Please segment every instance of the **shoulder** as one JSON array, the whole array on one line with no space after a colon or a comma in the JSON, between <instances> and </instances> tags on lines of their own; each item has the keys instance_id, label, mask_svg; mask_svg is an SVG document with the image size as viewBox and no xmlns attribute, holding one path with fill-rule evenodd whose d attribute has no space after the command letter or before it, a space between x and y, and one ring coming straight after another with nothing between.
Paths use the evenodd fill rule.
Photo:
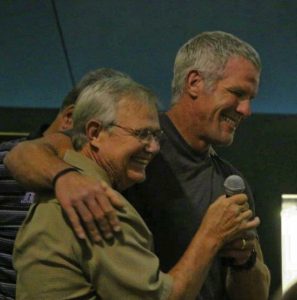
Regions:
<instances>
[{"instance_id":1,"label":"shoulder","mask_svg":"<svg viewBox=\"0 0 297 300\"><path fill-rule=\"evenodd\" d=\"M247 194L249 198L249 201L253 210L254 210L254 196L251 188L247 180L243 174L235 167L228 161L219 157L215 152L214 154L210 156L212 157L213 161L215 161L215 164L219 165L220 170L225 178L226 178L230 175L237 175L241 177L244 180L245 184L245 191Z\"/></svg>"},{"instance_id":2,"label":"shoulder","mask_svg":"<svg viewBox=\"0 0 297 300\"><path fill-rule=\"evenodd\" d=\"M0 179L4 179L3 178L7 179L7 178L11 179L11 176L8 170L5 166L4 163L4 159L7 153L15 146L19 143L27 139L25 138L17 138L19 139L15 139L7 141L0 143ZM7 189L9 184L9 187L11 183L7 182L7 187L6 187Z\"/></svg>"},{"instance_id":3,"label":"shoulder","mask_svg":"<svg viewBox=\"0 0 297 300\"><path fill-rule=\"evenodd\" d=\"M219 167L225 178L231 175L235 174L240 176L243 177L242 173L231 163L228 161L220 157L217 153L213 152L211 153L211 157L215 164Z\"/></svg>"},{"instance_id":4,"label":"shoulder","mask_svg":"<svg viewBox=\"0 0 297 300\"><path fill-rule=\"evenodd\" d=\"M75 238L75 234L72 229L67 218L63 212L61 207L56 199L49 195L45 195L43 196L38 196L38 201L32 204L22 225L17 236L15 244L18 250L22 249L28 251L29 247L34 253L34 249L42 249L43 245L47 244L49 248L42 250L44 254L51 251L51 249L59 249L59 251L68 249L69 253L72 253L69 249ZM63 234L59 233L63 232Z\"/></svg>"},{"instance_id":5,"label":"shoulder","mask_svg":"<svg viewBox=\"0 0 297 300\"><path fill-rule=\"evenodd\" d=\"M28 211L28 216L25 223L32 223L39 224L38 228L42 227L47 228L50 230L60 225L58 225L65 217L62 211L62 209L57 199L53 195L49 194L40 194L36 196L36 201L32 205L29 212ZM54 218L55 222L51 222Z\"/></svg>"}]
</instances>

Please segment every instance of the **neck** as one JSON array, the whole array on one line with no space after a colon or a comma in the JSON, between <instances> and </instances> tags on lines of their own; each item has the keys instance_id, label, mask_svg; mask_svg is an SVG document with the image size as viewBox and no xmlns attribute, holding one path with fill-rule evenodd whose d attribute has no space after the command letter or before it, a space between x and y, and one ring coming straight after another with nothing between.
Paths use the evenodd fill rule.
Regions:
<instances>
[{"instance_id":1,"label":"neck","mask_svg":"<svg viewBox=\"0 0 297 300\"><path fill-rule=\"evenodd\" d=\"M105 171L111 183L112 187L116 189L117 190L119 190L117 183L118 181L116 176L114 175L116 174L113 170L113 169L100 155L100 151L89 143L86 143L80 152L81 153L88 158L92 160Z\"/></svg>"},{"instance_id":2,"label":"neck","mask_svg":"<svg viewBox=\"0 0 297 300\"><path fill-rule=\"evenodd\" d=\"M103 168L104 168L101 161L100 157L97 153L99 152L95 150L97 149L92 150L92 145L89 144L91 143L86 143L80 151L80 153L87 157L88 158L96 162L96 164Z\"/></svg>"},{"instance_id":3,"label":"neck","mask_svg":"<svg viewBox=\"0 0 297 300\"><path fill-rule=\"evenodd\" d=\"M190 99L181 98L177 103L173 105L169 111L166 114L187 143L189 145L195 150L201 153L205 153L205 152L209 151L210 145L204 139L199 136L199 131L197 134L197 125L195 126L193 121L198 122L194 118L192 114L193 110L191 104L192 103L186 103L194 100Z\"/></svg>"},{"instance_id":4,"label":"neck","mask_svg":"<svg viewBox=\"0 0 297 300\"><path fill-rule=\"evenodd\" d=\"M49 135L50 134L59 132L61 130L61 126L62 122L60 117L58 115L56 118L50 125L43 133L43 136Z\"/></svg>"}]
</instances>

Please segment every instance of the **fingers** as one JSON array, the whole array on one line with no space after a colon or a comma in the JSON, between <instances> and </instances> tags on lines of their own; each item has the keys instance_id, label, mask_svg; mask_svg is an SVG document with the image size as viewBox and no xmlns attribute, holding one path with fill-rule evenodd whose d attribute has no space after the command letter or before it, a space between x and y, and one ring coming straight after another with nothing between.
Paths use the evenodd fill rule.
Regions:
<instances>
[{"instance_id":1,"label":"fingers","mask_svg":"<svg viewBox=\"0 0 297 300\"><path fill-rule=\"evenodd\" d=\"M250 236L251 240L252 239L255 237L255 232L252 231L252 229L254 229L260 225L260 219L257 217L253 217L253 213L250 209L243 211L241 210L238 217L240 221L240 232L244 231L248 232L251 231ZM246 239L250 238L247 236L244 238Z\"/></svg>"},{"instance_id":2,"label":"fingers","mask_svg":"<svg viewBox=\"0 0 297 300\"><path fill-rule=\"evenodd\" d=\"M80 239L84 239L86 238L86 234L84 228L81 226L80 219L77 214L75 209L73 207L69 206L70 207L64 207L64 209L72 225L72 227L77 235Z\"/></svg>"},{"instance_id":3,"label":"fingers","mask_svg":"<svg viewBox=\"0 0 297 300\"><path fill-rule=\"evenodd\" d=\"M239 205L241 213L242 212L249 210L249 204L250 203L246 202L243 204Z\"/></svg>"},{"instance_id":4,"label":"fingers","mask_svg":"<svg viewBox=\"0 0 297 300\"><path fill-rule=\"evenodd\" d=\"M260 219L257 217L253 218L253 211L249 209L249 205L247 201L247 198L245 194L239 194L233 196L229 198L232 203L233 207L237 207L232 209L236 210L237 208L239 222L242 224L241 229L245 230L252 229L258 227L260 223Z\"/></svg>"},{"instance_id":5,"label":"fingers","mask_svg":"<svg viewBox=\"0 0 297 300\"><path fill-rule=\"evenodd\" d=\"M119 220L117 216L116 212L113 207L117 207L115 208L122 209L124 206L124 202L123 204L122 197L116 191L111 188L104 182L102 182L102 187L108 200L106 201L102 201L101 200L100 205L104 213L106 220L114 232L118 232L121 231L120 221Z\"/></svg>"},{"instance_id":6,"label":"fingers","mask_svg":"<svg viewBox=\"0 0 297 300\"><path fill-rule=\"evenodd\" d=\"M249 238L251 239L246 238L246 234L243 234L244 237L240 237L233 240L224 245L222 249L220 250L219 255L223 257L231 258L235 261L233 263L236 265L240 265L246 263L255 247L255 238Z\"/></svg>"},{"instance_id":7,"label":"fingers","mask_svg":"<svg viewBox=\"0 0 297 300\"><path fill-rule=\"evenodd\" d=\"M243 259L247 259L249 256L253 248L252 246L252 248L244 249L245 250L240 249L230 248L231 249L222 248L219 253L220 256L223 257L229 257L236 258L241 260Z\"/></svg>"},{"instance_id":8,"label":"fingers","mask_svg":"<svg viewBox=\"0 0 297 300\"><path fill-rule=\"evenodd\" d=\"M238 250L231 250L227 251L227 250L220 252L220 256L223 257L232 258L233 260L233 264L237 265L241 265L245 263L249 258L252 252L253 247L252 249Z\"/></svg>"},{"instance_id":9,"label":"fingers","mask_svg":"<svg viewBox=\"0 0 297 300\"><path fill-rule=\"evenodd\" d=\"M241 221L248 220L253 216L253 212L252 211L248 209L248 210L242 212L240 209L239 214L239 218Z\"/></svg>"},{"instance_id":10,"label":"fingers","mask_svg":"<svg viewBox=\"0 0 297 300\"><path fill-rule=\"evenodd\" d=\"M260 221L259 217L255 217L255 218L246 222L245 227L246 230L253 229L259 226L260 225Z\"/></svg>"},{"instance_id":11,"label":"fingers","mask_svg":"<svg viewBox=\"0 0 297 300\"><path fill-rule=\"evenodd\" d=\"M244 206L248 205L248 198L246 194L244 194L240 193L242 194L238 194L228 197L227 199L233 203Z\"/></svg>"},{"instance_id":12,"label":"fingers","mask_svg":"<svg viewBox=\"0 0 297 300\"><path fill-rule=\"evenodd\" d=\"M91 198L87 199L82 203L76 206L76 208L80 215L89 234L93 241L97 242L101 240L100 234L107 239L113 238L115 232L121 232L120 222L118 219L117 214L110 202L110 198L105 194L105 190L103 189L95 195L94 194L95 199ZM117 202L120 203L120 201Z\"/></svg>"},{"instance_id":13,"label":"fingers","mask_svg":"<svg viewBox=\"0 0 297 300\"><path fill-rule=\"evenodd\" d=\"M113 237L113 232L119 232L120 230L119 220L118 219L115 212L105 196L102 194L98 200L98 198L87 200L89 199L81 199L71 205L73 206L67 209L69 210L65 210L76 233L79 238L84 239L86 238L86 231L93 242L100 242L102 238L101 235L105 238L109 239ZM80 224L83 223L83 226Z\"/></svg>"},{"instance_id":14,"label":"fingers","mask_svg":"<svg viewBox=\"0 0 297 300\"><path fill-rule=\"evenodd\" d=\"M211 204L206 213L200 226L201 232L205 232L207 236L211 236L218 241L218 243L224 244L242 236L243 232L255 229L260 223L259 218L253 218L253 212L249 208L247 200L247 196L244 194L239 194L229 197L221 196L213 203Z\"/></svg>"},{"instance_id":15,"label":"fingers","mask_svg":"<svg viewBox=\"0 0 297 300\"><path fill-rule=\"evenodd\" d=\"M109 199L112 206L118 208L118 209L122 209L124 207L124 203L123 203L122 199L116 191L109 186L108 187L107 183L102 181L103 182L100 182L102 187L104 190L106 195Z\"/></svg>"},{"instance_id":16,"label":"fingers","mask_svg":"<svg viewBox=\"0 0 297 300\"><path fill-rule=\"evenodd\" d=\"M116 213L113 208L110 204L108 198L102 195L101 194L99 199L98 195L95 200L97 200L90 203L90 209L92 212L95 220L104 238L105 238L109 239L113 237L113 232L117 232L121 231L116 227L120 223L117 217ZM93 204L95 204L96 202L96 210L92 208Z\"/></svg>"},{"instance_id":17,"label":"fingers","mask_svg":"<svg viewBox=\"0 0 297 300\"><path fill-rule=\"evenodd\" d=\"M112 238L115 232L119 232L121 229L115 208L122 209L124 205L124 203L121 196L104 182L99 182L93 179L77 173L70 173L66 176L63 176L56 186L56 195L67 215L74 230L79 238L85 239L87 235L95 242L99 242L102 238Z\"/></svg>"},{"instance_id":18,"label":"fingers","mask_svg":"<svg viewBox=\"0 0 297 300\"><path fill-rule=\"evenodd\" d=\"M250 229L244 232L244 238L248 240L253 240L257 238L257 236L258 236L255 228L251 229ZM261 220L260 221L261 223Z\"/></svg>"},{"instance_id":19,"label":"fingers","mask_svg":"<svg viewBox=\"0 0 297 300\"><path fill-rule=\"evenodd\" d=\"M254 246L255 239L249 239L245 237L245 234L244 234L225 244L222 249L224 251L242 251L251 250L255 247ZM243 245L243 240L245 241Z\"/></svg>"},{"instance_id":20,"label":"fingers","mask_svg":"<svg viewBox=\"0 0 297 300\"><path fill-rule=\"evenodd\" d=\"M92 202L90 203L81 201L76 204L75 208L76 210L79 214L83 223L83 224L87 231L90 237L94 242L98 242L101 240L101 236L96 224L93 214Z\"/></svg>"}]
</instances>

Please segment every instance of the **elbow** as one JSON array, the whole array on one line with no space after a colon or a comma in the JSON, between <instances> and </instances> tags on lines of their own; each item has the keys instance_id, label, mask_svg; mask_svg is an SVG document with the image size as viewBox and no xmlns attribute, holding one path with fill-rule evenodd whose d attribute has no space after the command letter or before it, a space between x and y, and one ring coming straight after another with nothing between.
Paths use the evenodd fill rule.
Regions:
<instances>
[{"instance_id":1,"label":"elbow","mask_svg":"<svg viewBox=\"0 0 297 300\"><path fill-rule=\"evenodd\" d=\"M13 167L14 163L13 162L15 161L14 154L14 150L10 150L5 156L3 160L3 162L6 168L12 176L14 176Z\"/></svg>"},{"instance_id":2,"label":"elbow","mask_svg":"<svg viewBox=\"0 0 297 300\"><path fill-rule=\"evenodd\" d=\"M21 157L21 153L23 153L19 151L19 148L22 149L22 145L20 145L24 143L23 141L12 148L5 156L3 160L3 163L9 176L11 176L20 183L24 186L24 185L20 179L21 177L21 173L19 172L21 164L20 165Z\"/></svg>"}]
</instances>

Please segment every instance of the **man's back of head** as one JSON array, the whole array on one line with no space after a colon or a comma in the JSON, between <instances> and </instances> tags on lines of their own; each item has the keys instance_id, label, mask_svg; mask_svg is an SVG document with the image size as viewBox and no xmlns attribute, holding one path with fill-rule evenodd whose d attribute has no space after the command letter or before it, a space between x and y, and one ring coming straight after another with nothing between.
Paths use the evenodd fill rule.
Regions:
<instances>
[{"instance_id":1,"label":"man's back of head","mask_svg":"<svg viewBox=\"0 0 297 300\"><path fill-rule=\"evenodd\" d=\"M65 97L61 105L58 113L55 119L51 124L44 134L45 135L60 131L64 131L72 128L73 124L72 123L72 115L76 101L83 90L87 87L99 81L109 78L130 78L127 74L121 72L110 68L100 68L89 72L83 76L81 80L77 83L75 87L71 89L69 93Z\"/></svg>"}]
</instances>

